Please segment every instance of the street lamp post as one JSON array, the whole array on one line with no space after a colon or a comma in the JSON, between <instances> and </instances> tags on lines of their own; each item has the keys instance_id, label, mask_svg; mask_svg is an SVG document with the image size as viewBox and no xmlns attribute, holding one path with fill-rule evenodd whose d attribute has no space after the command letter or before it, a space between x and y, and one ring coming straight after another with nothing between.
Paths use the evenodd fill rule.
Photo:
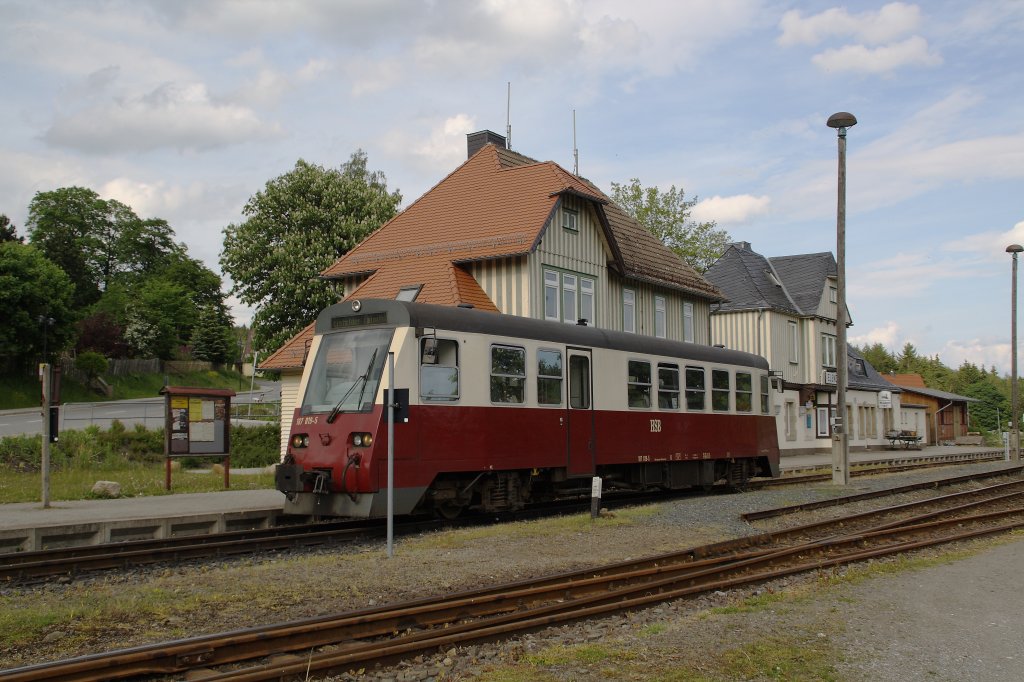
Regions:
<instances>
[{"instance_id":1,"label":"street lamp post","mask_svg":"<svg viewBox=\"0 0 1024 682\"><path fill-rule=\"evenodd\" d=\"M857 117L847 112L838 112L829 117L826 126L837 129L838 139L838 188L837 211L837 333L836 354L837 376L837 413L834 421L832 450L833 468L833 483L841 485L849 485L849 445L846 421L846 390L848 381L846 293L845 280L845 224L846 202L846 129L857 124Z\"/></svg>"},{"instance_id":2,"label":"street lamp post","mask_svg":"<svg viewBox=\"0 0 1024 682\"><path fill-rule=\"evenodd\" d=\"M1013 447L1013 461L1020 461L1018 396L1017 345L1017 278L1018 254L1024 250L1020 244L1012 244L1006 247L1006 252L1011 253L1012 257L1011 317L1011 415Z\"/></svg>"}]
</instances>

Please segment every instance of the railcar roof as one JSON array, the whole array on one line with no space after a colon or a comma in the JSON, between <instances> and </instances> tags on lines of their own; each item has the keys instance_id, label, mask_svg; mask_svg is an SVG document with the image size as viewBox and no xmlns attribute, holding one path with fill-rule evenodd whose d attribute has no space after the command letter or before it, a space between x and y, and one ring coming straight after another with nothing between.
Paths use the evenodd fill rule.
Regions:
<instances>
[{"instance_id":1,"label":"railcar roof","mask_svg":"<svg viewBox=\"0 0 1024 682\"><path fill-rule=\"evenodd\" d=\"M748 366L768 370L768 361L763 357L740 351L583 326L548 321L465 308L379 299L359 300L359 311L353 311L353 301L347 301L330 306L321 313L316 323L316 334L332 331L332 318L385 312L388 316L388 326L406 326L443 331L454 331L561 343L570 346L606 348L647 355L665 356L702 362Z\"/></svg>"}]
</instances>

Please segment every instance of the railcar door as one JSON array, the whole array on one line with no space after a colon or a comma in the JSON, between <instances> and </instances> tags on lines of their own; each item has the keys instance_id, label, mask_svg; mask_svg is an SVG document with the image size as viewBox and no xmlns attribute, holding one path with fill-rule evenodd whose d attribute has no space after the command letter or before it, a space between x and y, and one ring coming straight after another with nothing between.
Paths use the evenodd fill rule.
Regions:
<instances>
[{"instance_id":1,"label":"railcar door","mask_svg":"<svg viewBox=\"0 0 1024 682\"><path fill-rule=\"evenodd\" d=\"M595 426L593 405L592 370L592 359L590 350L584 349L568 348L568 404L566 417L568 428L568 474L574 476L589 476L595 472Z\"/></svg>"}]
</instances>

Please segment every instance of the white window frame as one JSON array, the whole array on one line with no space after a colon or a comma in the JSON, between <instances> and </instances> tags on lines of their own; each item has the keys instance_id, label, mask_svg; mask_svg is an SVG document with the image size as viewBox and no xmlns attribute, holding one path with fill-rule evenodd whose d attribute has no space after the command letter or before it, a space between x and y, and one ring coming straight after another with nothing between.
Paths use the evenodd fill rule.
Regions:
<instances>
[{"instance_id":1,"label":"white window frame","mask_svg":"<svg viewBox=\"0 0 1024 682\"><path fill-rule=\"evenodd\" d=\"M836 346L836 336L822 332L821 339L822 348L821 353L822 367L837 367Z\"/></svg>"},{"instance_id":2,"label":"white window frame","mask_svg":"<svg viewBox=\"0 0 1024 682\"><path fill-rule=\"evenodd\" d=\"M694 331L694 307L692 302L683 302L683 341L693 343L695 338Z\"/></svg>"},{"instance_id":3,"label":"white window frame","mask_svg":"<svg viewBox=\"0 0 1024 682\"><path fill-rule=\"evenodd\" d=\"M588 325L593 326L595 323L594 314L595 316L595 279L584 277L580 277L579 281L580 283L580 319L586 319Z\"/></svg>"},{"instance_id":4,"label":"white window frame","mask_svg":"<svg viewBox=\"0 0 1024 682\"><path fill-rule=\"evenodd\" d=\"M837 303L837 287L831 286L829 288L829 299L830 303Z\"/></svg>"},{"instance_id":5,"label":"white window frame","mask_svg":"<svg viewBox=\"0 0 1024 682\"><path fill-rule=\"evenodd\" d=\"M545 266L543 273L544 300L544 320L560 321L570 324L578 324L579 319L587 319L589 327L594 325L595 292L596 279L574 272L569 272ZM566 298L567 294L571 296L573 308L570 312ZM551 295L554 306L549 305L549 294Z\"/></svg>"},{"instance_id":6,"label":"white window frame","mask_svg":"<svg viewBox=\"0 0 1024 682\"><path fill-rule=\"evenodd\" d=\"M579 231L578 222L579 224L578 213L575 209L563 208L562 211L562 228L573 233L578 233Z\"/></svg>"},{"instance_id":7,"label":"white window frame","mask_svg":"<svg viewBox=\"0 0 1024 682\"><path fill-rule=\"evenodd\" d=\"M556 321L561 320L561 310L560 275L558 271L545 269L543 275L544 297L543 295L544 314L545 320ZM548 295L549 291L553 291L554 310L552 311L549 305Z\"/></svg>"},{"instance_id":8,"label":"white window frame","mask_svg":"<svg viewBox=\"0 0 1024 682\"><path fill-rule=\"evenodd\" d=\"M798 364L800 355L799 351L800 345L799 341L800 341L798 325L796 321L788 320L789 336L789 362L792 364Z\"/></svg>"},{"instance_id":9,"label":"white window frame","mask_svg":"<svg viewBox=\"0 0 1024 682\"><path fill-rule=\"evenodd\" d=\"M659 338L666 338L667 334L666 300L664 296L655 296L654 301L654 322L655 336Z\"/></svg>"},{"instance_id":10,"label":"white window frame","mask_svg":"<svg viewBox=\"0 0 1024 682\"><path fill-rule=\"evenodd\" d=\"M630 333L636 333L636 295L634 290L628 289L623 289L622 305L623 315L623 331Z\"/></svg>"}]
</instances>

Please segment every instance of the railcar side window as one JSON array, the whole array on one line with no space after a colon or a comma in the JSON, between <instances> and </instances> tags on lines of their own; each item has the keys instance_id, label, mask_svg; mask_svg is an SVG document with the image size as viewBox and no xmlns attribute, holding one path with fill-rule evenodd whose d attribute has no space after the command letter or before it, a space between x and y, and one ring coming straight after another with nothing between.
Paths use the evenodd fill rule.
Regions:
<instances>
[{"instance_id":1,"label":"railcar side window","mask_svg":"<svg viewBox=\"0 0 1024 682\"><path fill-rule=\"evenodd\" d=\"M628 364L628 407L643 408L651 408L651 366L649 362L636 361L630 360Z\"/></svg>"},{"instance_id":2,"label":"railcar side window","mask_svg":"<svg viewBox=\"0 0 1024 682\"><path fill-rule=\"evenodd\" d=\"M426 401L455 401L460 397L459 357L459 345L456 340L440 339L431 336L421 338L420 396Z\"/></svg>"},{"instance_id":3,"label":"railcar side window","mask_svg":"<svg viewBox=\"0 0 1024 682\"><path fill-rule=\"evenodd\" d=\"M739 412L752 412L752 377L750 373L746 373L736 372L735 398L736 410Z\"/></svg>"},{"instance_id":4,"label":"railcar side window","mask_svg":"<svg viewBox=\"0 0 1024 682\"><path fill-rule=\"evenodd\" d=\"M686 402L688 410L702 411L706 409L706 398L705 369L696 367L687 367L685 370Z\"/></svg>"},{"instance_id":5,"label":"railcar side window","mask_svg":"<svg viewBox=\"0 0 1024 682\"><path fill-rule=\"evenodd\" d=\"M658 396L659 408L676 410L680 408L679 393L679 370L677 365L667 364L659 364L658 369Z\"/></svg>"},{"instance_id":6,"label":"railcar side window","mask_svg":"<svg viewBox=\"0 0 1024 682\"><path fill-rule=\"evenodd\" d=\"M525 351L523 348L503 346L491 346L491 401L495 403L502 403L521 404L525 401L526 363Z\"/></svg>"},{"instance_id":7,"label":"railcar side window","mask_svg":"<svg viewBox=\"0 0 1024 682\"><path fill-rule=\"evenodd\" d=\"M538 368L537 389L538 393L537 402L542 405L562 405L562 386L563 374L562 355L560 351L552 350L539 350L537 354Z\"/></svg>"},{"instance_id":8,"label":"railcar side window","mask_svg":"<svg viewBox=\"0 0 1024 682\"><path fill-rule=\"evenodd\" d=\"M728 370L712 370L712 409L715 411L729 411L730 378Z\"/></svg>"},{"instance_id":9,"label":"railcar side window","mask_svg":"<svg viewBox=\"0 0 1024 682\"><path fill-rule=\"evenodd\" d=\"M760 375L761 411L762 414L770 414L770 381L768 375Z\"/></svg>"}]
</instances>

